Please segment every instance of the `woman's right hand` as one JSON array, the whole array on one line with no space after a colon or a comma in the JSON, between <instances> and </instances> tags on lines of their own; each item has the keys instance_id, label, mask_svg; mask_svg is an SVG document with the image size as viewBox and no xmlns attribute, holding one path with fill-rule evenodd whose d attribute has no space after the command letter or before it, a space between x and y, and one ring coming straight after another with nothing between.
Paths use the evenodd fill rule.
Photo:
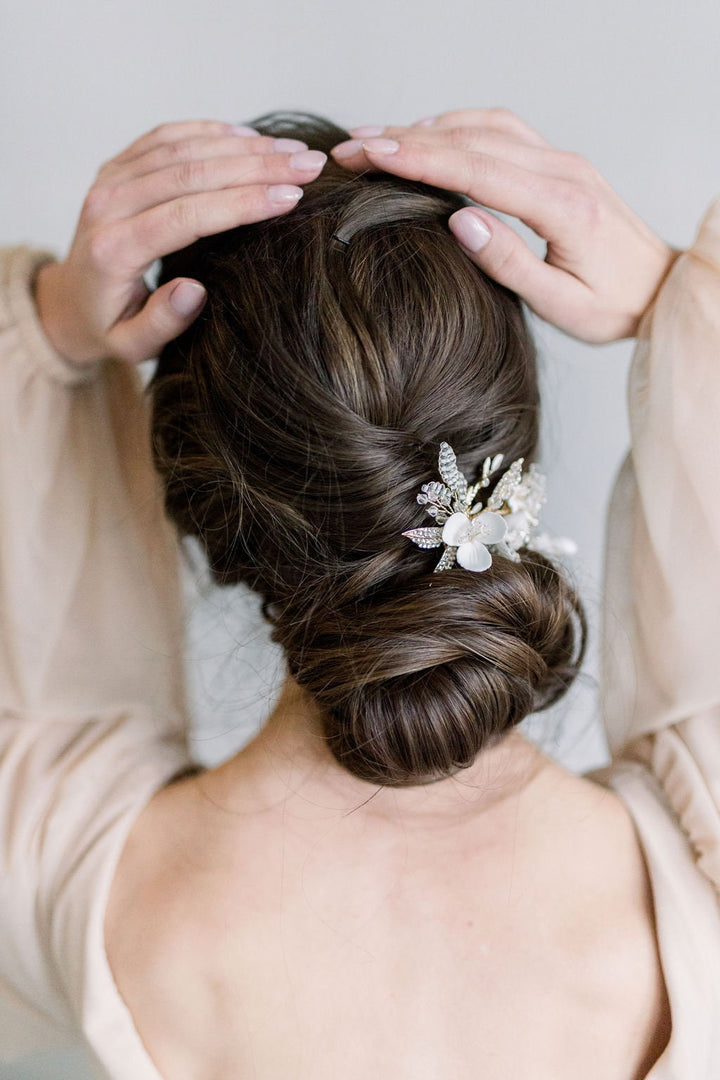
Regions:
<instances>
[{"instance_id":1,"label":"woman's right hand","mask_svg":"<svg viewBox=\"0 0 720 1080\"><path fill-rule=\"evenodd\" d=\"M471 259L492 278L519 294L536 314L576 338L591 343L605 343L635 335L640 322L679 253L650 230L583 156L557 149L508 109L456 110L409 127L353 128L353 141L337 145L331 152L338 163L354 171L380 170L465 194L485 207L517 217L547 242L545 259L537 257L514 230L492 214L475 206L462 209L450 216L449 226Z\"/></svg>"},{"instance_id":2,"label":"woman's right hand","mask_svg":"<svg viewBox=\"0 0 720 1080\"><path fill-rule=\"evenodd\" d=\"M35 299L44 332L58 352L71 363L82 368L108 356L136 363L157 356L162 346L186 329L202 308L205 296L202 283L177 278L151 293L143 278L155 260L202 237L285 213L294 207L303 193L300 185L316 179L327 157L296 140L263 136L252 130L211 120L164 124L152 130L102 166L84 202L70 252L63 262L49 263L40 268L35 283Z\"/></svg>"}]
</instances>

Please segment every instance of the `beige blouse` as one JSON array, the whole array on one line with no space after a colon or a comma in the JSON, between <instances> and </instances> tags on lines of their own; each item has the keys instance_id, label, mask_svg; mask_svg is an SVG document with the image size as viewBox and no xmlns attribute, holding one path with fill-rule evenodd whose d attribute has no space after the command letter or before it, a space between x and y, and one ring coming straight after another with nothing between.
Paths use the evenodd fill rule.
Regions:
<instances>
[{"instance_id":1,"label":"beige blouse","mask_svg":"<svg viewBox=\"0 0 720 1080\"><path fill-rule=\"evenodd\" d=\"M0 1062L42 1047L82 1043L95 1061L98 1076L121 1080L161 1080L114 985L103 943L104 910L116 863L132 823L156 790L188 766L177 541L166 520L149 452L148 414L138 372L112 360L80 373L54 353L38 322L28 287L35 268L50 256L21 248L0 252L0 913ZM705 213L693 246L678 258L640 328L632 364L629 395L632 449L620 474L610 509L604 630L603 712L614 763L589 775L616 790L631 810L644 849L653 886L659 944L672 1013L672 1039L647 1080L719 1080L720 1071L720 196Z\"/></svg>"}]
</instances>

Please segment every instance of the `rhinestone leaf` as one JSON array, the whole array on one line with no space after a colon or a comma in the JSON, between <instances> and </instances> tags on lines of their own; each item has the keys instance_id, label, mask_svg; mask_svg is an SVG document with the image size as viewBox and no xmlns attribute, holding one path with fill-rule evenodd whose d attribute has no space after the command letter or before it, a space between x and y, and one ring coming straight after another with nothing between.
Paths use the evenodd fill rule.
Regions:
<instances>
[{"instance_id":1,"label":"rhinestone leaf","mask_svg":"<svg viewBox=\"0 0 720 1080\"><path fill-rule=\"evenodd\" d=\"M464 506L467 492L467 482L465 477L460 471L457 465L456 455L447 442L441 442L438 463L440 475L452 492L457 502Z\"/></svg>"},{"instance_id":2,"label":"rhinestone leaf","mask_svg":"<svg viewBox=\"0 0 720 1080\"><path fill-rule=\"evenodd\" d=\"M511 496L521 481L524 458L520 458L513 462L507 471L501 478L487 503L487 509L495 511L499 510L502 506Z\"/></svg>"},{"instance_id":3,"label":"rhinestone leaf","mask_svg":"<svg viewBox=\"0 0 720 1080\"><path fill-rule=\"evenodd\" d=\"M457 548L455 547L447 546L441 558L434 569L434 573L449 569L455 565Z\"/></svg>"},{"instance_id":4,"label":"rhinestone leaf","mask_svg":"<svg viewBox=\"0 0 720 1080\"><path fill-rule=\"evenodd\" d=\"M442 528L434 527L424 527L406 531L401 534L412 540L415 544L421 548L433 548L441 546L442 542Z\"/></svg>"}]
</instances>

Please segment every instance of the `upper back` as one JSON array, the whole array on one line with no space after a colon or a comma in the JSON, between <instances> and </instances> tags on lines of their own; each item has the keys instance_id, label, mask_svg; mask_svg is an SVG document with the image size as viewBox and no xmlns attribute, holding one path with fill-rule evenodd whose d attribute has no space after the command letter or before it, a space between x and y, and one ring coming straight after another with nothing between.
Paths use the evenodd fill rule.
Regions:
<instances>
[{"instance_id":1,"label":"upper back","mask_svg":"<svg viewBox=\"0 0 720 1080\"><path fill-rule=\"evenodd\" d=\"M472 819L446 828L388 828L366 817L291 814L276 806L230 815L214 799L212 772L161 791L142 816L125 850L112 891L106 924L107 950L116 980L146 1046L166 1080L237 1080L244 1077L360 1080L381 1069L399 1079L459 1077L609 1080L641 1080L658 1057L669 1036L669 1011L655 933L652 896L643 855L629 814L616 794L553 765L532 797L488 827Z\"/></svg>"}]
</instances>

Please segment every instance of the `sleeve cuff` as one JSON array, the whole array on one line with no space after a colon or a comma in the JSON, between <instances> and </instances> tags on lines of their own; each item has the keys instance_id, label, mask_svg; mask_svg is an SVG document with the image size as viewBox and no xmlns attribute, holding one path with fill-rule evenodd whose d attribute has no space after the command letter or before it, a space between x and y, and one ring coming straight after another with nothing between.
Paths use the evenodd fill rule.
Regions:
<instances>
[{"instance_id":1,"label":"sleeve cuff","mask_svg":"<svg viewBox=\"0 0 720 1080\"><path fill-rule=\"evenodd\" d=\"M720 270L720 194L710 204L700 223L695 241L689 251L690 253L713 263L716 268Z\"/></svg>"},{"instance_id":2,"label":"sleeve cuff","mask_svg":"<svg viewBox=\"0 0 720 1080\"><path fill-rule=\"evenodd\" d=\"M668 282L673 279L677 273L682 273L685 262L688 257L699 258L711 263L720 270L720 193L710 203L697 228L695 239L687 249L681 251L671 264L652 301L642 316L635 335L638 340L648 341L651 336L655 310Z\"/></svg>"},{"instance_id":3,"label":"sleeve cuff","mask_svg":"<svg viewBox=\"0 0 720 1080\"><path fill-rule=\"evenodd\" d=\"M32 292L32 283L35 275L42 265L55 260L55 256L50 252L23 247L0 249L0 327L15 327L22 341L29 358L51 378L68 386L89 382L96 378L102 364L98 363L83 367L75 366L56 351L45 334L39 319Z\"/></svg>"}]
</instances>

